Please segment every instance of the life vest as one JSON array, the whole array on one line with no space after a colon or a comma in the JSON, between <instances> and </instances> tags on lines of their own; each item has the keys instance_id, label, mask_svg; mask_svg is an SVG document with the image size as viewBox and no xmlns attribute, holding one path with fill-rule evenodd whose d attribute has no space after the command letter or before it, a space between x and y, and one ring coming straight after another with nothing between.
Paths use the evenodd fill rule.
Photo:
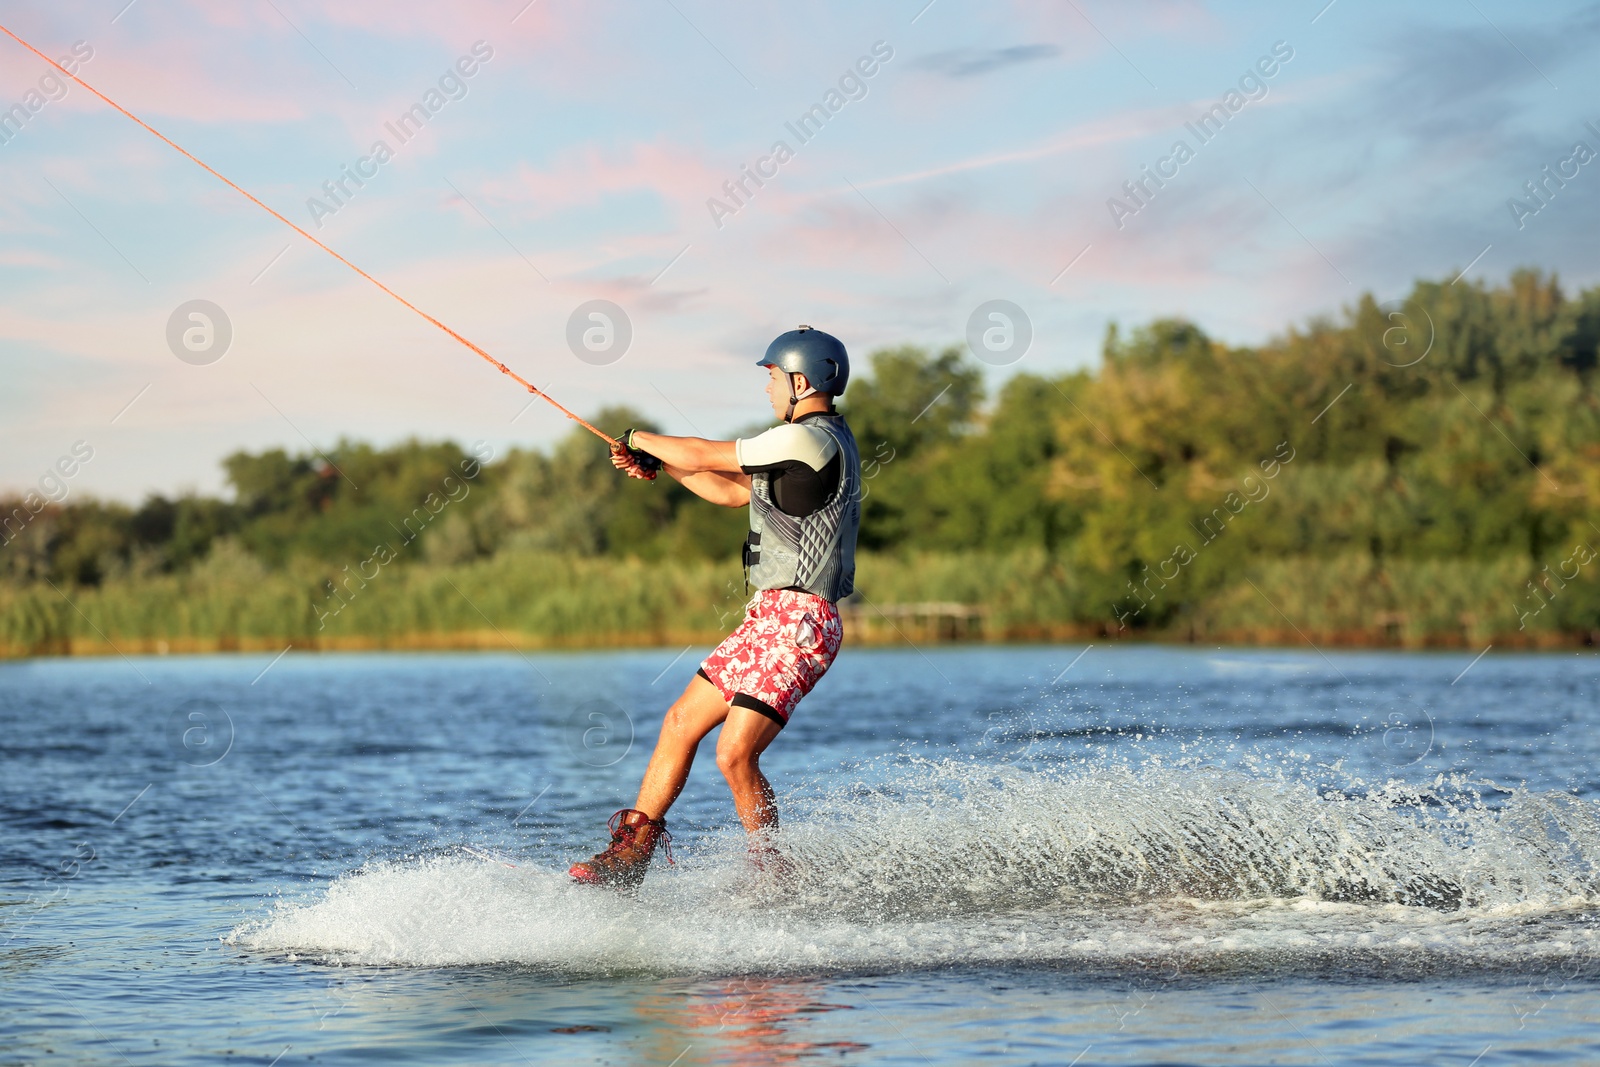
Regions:
<instances>
[{"instance_id":1,"label":"life vest","mask_svg":"<svg viewBox=\"0 0 1600 1067\"><path fill-rule=\"evenodd\" d=\"M835 602L852 593L855 569L854 553L860 521L860 463L856 441L842 415L831 415L806 420L831 435L839 447L839 483L827 501L809 516L797 517L778 509L771 491L771 473L752 473L749 515L750 529L743 553L749 583L759 589L797 588Z\"/></svg>"}]
</instances>

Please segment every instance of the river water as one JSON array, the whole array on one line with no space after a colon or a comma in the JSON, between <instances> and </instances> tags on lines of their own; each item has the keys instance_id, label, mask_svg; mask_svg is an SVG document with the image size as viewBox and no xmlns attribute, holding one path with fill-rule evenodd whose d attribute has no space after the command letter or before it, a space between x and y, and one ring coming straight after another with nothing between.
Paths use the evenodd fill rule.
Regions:
<instances>
[{"instance_id":1,"label":"river water","mask_svg":"<svg viewBox=\"0 0 1600 1067\"><path fill-rule=\"evenodd\" d=\"M752 871L709 746L671 819L675 865L660 857L636 899L568 884L561 871L603 844L606 816L631 800L662 710L689 679L702 649L602 653L223 656L29 661L0 666L0 1063L516 1063L1471 1064L1600 1062L1600 656L1358 653L1076 645L848 650L763 759L779 793L793 878L780 882Z\"/></svg>"}]
</instances>

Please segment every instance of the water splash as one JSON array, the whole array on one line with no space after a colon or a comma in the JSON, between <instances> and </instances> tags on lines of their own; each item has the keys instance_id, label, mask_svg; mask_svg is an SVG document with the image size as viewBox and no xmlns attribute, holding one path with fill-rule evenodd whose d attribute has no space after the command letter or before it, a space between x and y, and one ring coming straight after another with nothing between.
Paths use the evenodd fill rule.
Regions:
<instances>
[{"instance_id":1,"label":"water splash","mask_svg":"<svg viewBox=\"0 0 1600 1067\"><path fill-rule=\"evenodd\" d=\"M266 952L327 961L430 966L509 964L570 973L766 973L1016 963L1178 975L1222 971L1412 972L1567 967L1576 975L1600 967L1600 807L1567 795L1508 792L1504 802L1489 806L1469 783L1440 781L1425 789L1395 785L1351 796L1288 777L1190 769L1098 767L1027 772L1012 765L916 761L877 783L804 800L780 837L793 872L782 884L751 872L735 834L686 842L677 868L657 867L635 899L573 885L556 868L523 865L513 870L460 852L375 863L231 932L228 941Z\"/></svg>"},{"instance_id":2,"label":"water splash","mask_svg":"<svg viewBox=\"0 0 1600 1067\"><path fill-rule=\"evenodd\" d=\"M784 834L786 847L796 859L805 896L814 906L909 916L1064 904L1106 906L1178 898L1203 901L1292 900L1397 903L1446 909L1563 902L1597 895L1596 859L1600 856L1600 807L1567 795L1511 792L1505 805L1490 809L1470 783L1440 781L1430 788L1394 784L1352 796L1287 777L1253 777L1240 772L1112 767L1035 774L1005 765L980 767L953 761L922 764L893 787L864 797L834 797L809 805L803 821Z\"/></svg>"}]
</instances>

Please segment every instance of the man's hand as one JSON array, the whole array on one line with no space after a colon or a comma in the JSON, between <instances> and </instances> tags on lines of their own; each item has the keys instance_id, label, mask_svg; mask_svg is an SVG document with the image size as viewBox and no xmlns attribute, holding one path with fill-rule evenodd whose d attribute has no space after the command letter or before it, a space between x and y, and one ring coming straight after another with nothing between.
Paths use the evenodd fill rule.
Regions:
<instances>
[{"instance_id":1,"label":"man's hand","mask_svg":"<svg viewBox=\"0 0 1600 1067\"><path fill-rule=\"evenodd\" d=\"M659 458L631 446L631 438L634 431L630 428L620 435L618 442L611 450L611 460L614 467L626 473L628 477L644 480L654 480L663 466Z\"/></svg>"},{"instance_id":2,"label":"man's hand","mask_svg":"<svg viewBox=\"0 0 1600 1067\"><path fill-rule=\"evenodd\" d=\"M655 472L648 472L635 460L633 451L620 446L612 447L610 456L613 467L624 472L628 477L646 480L654 480Z\"/></svg>"}]
</instances>

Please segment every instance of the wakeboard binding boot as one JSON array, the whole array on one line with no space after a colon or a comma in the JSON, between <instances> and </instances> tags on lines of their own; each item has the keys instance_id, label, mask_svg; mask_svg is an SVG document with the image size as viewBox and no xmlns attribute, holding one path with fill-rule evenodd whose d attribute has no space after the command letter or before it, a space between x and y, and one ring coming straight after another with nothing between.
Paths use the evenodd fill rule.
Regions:
<instances>
[{"instance_id":1,"label":"wakeboard binding boot","mask_svg":"<svg viewBox=\"0 0 1600 1067\"><path fill-rule=\"evenodd\" d=\"M672 862L670 839L664 819L651 820L642 810L622 809L613 815L608 824L612 835L610 846L590 859L574 864L569 870L569 876L581 883L628 891L635 890L644 878L658 843L664 846L668 861Z\"/></svg>"}]
</instances>

